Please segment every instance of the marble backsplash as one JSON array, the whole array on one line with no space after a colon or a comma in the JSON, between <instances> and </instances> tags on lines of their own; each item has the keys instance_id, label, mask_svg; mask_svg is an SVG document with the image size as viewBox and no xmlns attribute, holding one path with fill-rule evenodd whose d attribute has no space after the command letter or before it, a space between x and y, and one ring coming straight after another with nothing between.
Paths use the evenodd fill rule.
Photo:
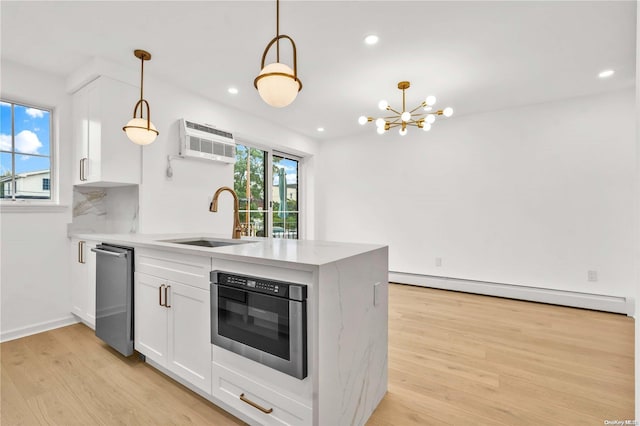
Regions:
<instances>
[{"instance_id":1,"label":"marble backsplash","mask_svg":"<svg viewBox=\"0 0 640 426\"><path fill-rule=\"evenodd\" d=\"M73 203L72 222L68 227L68 233L135 233L138 229L138 186L125 186L123 187L100 188L90 187L74 187L73 194Z\"/></svg>"}]
</instances>

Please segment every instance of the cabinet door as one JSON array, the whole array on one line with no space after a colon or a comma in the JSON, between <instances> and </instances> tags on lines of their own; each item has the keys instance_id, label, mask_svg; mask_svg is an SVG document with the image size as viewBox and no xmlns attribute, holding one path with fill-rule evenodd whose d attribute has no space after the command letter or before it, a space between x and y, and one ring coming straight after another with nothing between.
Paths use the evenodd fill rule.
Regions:
<instances>
[{"instance_id":1,"label":"cabinet door","mask_svg":"<svg viewBox=\"0 0 640 426\"><path fill-rule=\"evenodd\" d=\"M86 257L87 249L85 240L72 239L70 247L71 277L71 312L86 322L87 303L88 297L88 287L86 284L87 266L82 259Z\"/></svg>"},{"instance_id":2,"label":"cabinet door","mask_svg":"<svg viewBox=\"0 0 640 426\"><path fill-rule=\"evenodd\" d=\"M168 368L175 373L209 394L211 393L211 354L210 331L210 307L209 291L175 282L169 282L170 287L168 300L169 324L169 363Z\"/></svg>"},{"instance_id":3,"label":"cabinet door","mask_svg":"<svg viewBox=\"0 0 640 426\"><path fill-rule=\"evenodd\" d=\"M86 290L86 294L85 317L88 324L91 328L95 329L96 319L96 254L90 250L96 247L97 242L93 241L86 241L84 258L86 270L86 274L84 276Z\"/></svg>"},{"instance_id":4,"label":"cabinet door","mask_svg":"<svg viewBox=\"0 0 640 426\"><path fill-rule=\"evenodd\" d=\"M87 104L88 126L87 157L84 174L85 173L87 182L96 182L101 180L101 141L102 123L101 117L103 113L101 106L101 101L102 91L99 79L87 86L88 96Z\"/></svg>"},{"instance_id":5,"label":"cabinet door","mask_svg":"<svg viewBox=\"0 0 640 426\"><path fill-rule=\"evenodd\" d=\"M107 77L101 76L76 92L73 97L74 152L74 184L91 184L95 186L117 186L133 184L139 184L141 180L141 163L142 147L130 142L121 128L132 118L134 107L138 99L138 89L134 86Z\"/></svg>"},{"instance_id":6,"label":"cabinet door","mask_svg":"<svg viewBox=\"0 0 640 426\"><path fill-rule=\"evenodd\" d=\"M167 281L159 278L136 272L134 287L134 347L138 351L161 365L166 366L167 361L167 323L168 309L161 305L161 296L164 304L164 289L167 285Z\"/></svg>"},{"instance_id":7,"label":"cabinet door","mask_svg":"<svg viewBox=\"0 0 640 426\"><path fill-rule=\"evenodd\" d=\"M102 111L101 117L100 146L99 160L101 165L100 180L107 182L117 182L125 184L139 184L141 180L141 168L142 146L137 145L130 141L122 129L133 116L133 110L139 98L139 88L104 76L100 79L100 107Z\"/></svg>"},{"instance_id":8,"label":"cabinet door","mask_svg":"<svg viewBox=\"0 0 640 426\"><path fill-rule=\"evenodd\" d=\"M74 149L73 162L73 182L75 185L85 183L85 172L83 168L88 157L89 120L88 111L88 88L85 87L73 94L72 101L73 137L74 142L73 145Z\"/></svg>"}]
</instances>

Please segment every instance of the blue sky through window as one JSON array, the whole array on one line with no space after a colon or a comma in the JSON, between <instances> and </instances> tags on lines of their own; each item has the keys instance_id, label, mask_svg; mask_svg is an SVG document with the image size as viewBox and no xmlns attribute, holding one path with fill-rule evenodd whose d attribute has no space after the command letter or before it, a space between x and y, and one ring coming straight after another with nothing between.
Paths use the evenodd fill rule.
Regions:
<instances>
[{"instance_id":1,"label":"blue sky through window","mask_svg":"<svg viewBox=\"0 0 640 426\"><path fill-rule=\"evenodd\" d=\"M16 174L32 171L46 170L50 168L50 111L14 104L14 128L16 157L15 162ZM11 104L4 102L0 102L0 151L12 152L11 127ZM11 155L2 155L0 163L0 175L11 171ZM36 155L46 156L41 157Z\"/></svg>"}]
</instances>

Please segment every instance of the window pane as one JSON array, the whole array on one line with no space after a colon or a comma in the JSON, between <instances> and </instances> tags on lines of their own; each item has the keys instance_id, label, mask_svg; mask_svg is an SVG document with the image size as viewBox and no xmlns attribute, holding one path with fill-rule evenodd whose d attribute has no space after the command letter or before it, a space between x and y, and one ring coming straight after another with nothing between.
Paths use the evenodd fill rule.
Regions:
<instances>
[{"instance_id":1,"label":"window pane","mask_svg":"<svg viewBox=\"0 0 640 426\"><path fill-rule=\"evenodd\" d=\"M264 236L266 224L265 185L265 176L266 152L261 150L238 144L236 147L236 162L234 168L234 189L238 195L240 202L240 221L247 230L250 235L259 236Z\"/></svg>"},{"instance_id":2,"label":"window pane","mask_svg":"<svg viewBox=\"0 0 640 426\"><path fill-rule=\"evenodd\" d=\"M273 232L272 236L276 238L298 239L298 213L285 213L281 218L278 213L278 212L274 210L273 217Z\"/></svg>"},{"instance_id":3,"label":"window pane","mask_svg":"<svg viewBox=\"0 0 640 426\"><path fill-rule=\"evenodd\" d=\"M16 174L15 179L15 198L46 199L50 198L50 189L44 189L43 179L50 179L50 161L48 157L40 157L20 154L16 154L15 161Z\"/></svg>"},{"instance_id":4,"label":"window pane","mask_svg":"<svg viewBox=\"0 0 640 426\"><path fill-rule=\"evenodd\" d=\"M273 236L280 238L298 238L298 161L273 155L273 179L272 186L273 208Z\"/></svg>"},{"instance_id":5,"label":"window pane","mask_svg":"<svg viewBox=\"0 0 640 426\"><path fill-rule=\"evenodd\" d=\"M24 106L15 104L14 109L14 115L15 151L26 154L50 155L50 127L49 112L44 110Z\"/></svg>"},{"instance_id":6,"label":"window pane","mask_svg":"<svg viewBox=\"0 0 640 426\"><path fill-rule=\"evenodd\" d=\"M5 151L12 151L11 136L11 104L4 102L0 102L0 150Z\"/></svg>"},{"instance_id":7,"label":"window pane","mask_svg":"<svg viewBox=\"0 0 640 426\"><path fill-rule=\"evenodd\" d=\"M12 176L11 167L12 169L11 154L9 153L0 153L0 198L12 198Z\"/></svg>"}]
</instances>

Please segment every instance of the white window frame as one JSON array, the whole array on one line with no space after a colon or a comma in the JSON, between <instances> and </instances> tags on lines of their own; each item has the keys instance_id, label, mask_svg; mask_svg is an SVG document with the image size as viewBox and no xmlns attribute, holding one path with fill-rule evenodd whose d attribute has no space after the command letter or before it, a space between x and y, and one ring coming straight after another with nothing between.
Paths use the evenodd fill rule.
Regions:
<instances>
[{"instance_id":1,"label":"white window frame","mask_svg":"<svg viewBox=\"0 0 640 426\"><path fill-rule=\"evenodd\" d=\"M50 199L19 199L13 198L9 199L5 198L0 199L0 208L6 212L37 211L56 211L67 208L59 204L59 184L58 161L58 153L57 134L54 117L57 112L55 107L37 104L13 98L6 98L2 97L0 101L13 105L17 105L47 111L49 114L49 147L50 171L49 173ZM12 167L12 173L15 173L15 135L13 111L12 106L12 126L11 131L13 156Z\"/></svg>"},{"instance_id":2,"label":"white window frame","mask_svg":"<svg viewBox=\"0 0 640 426\"><path fill-rule=\"evenodd\" d=\"M305 232L306 230L304 219L303 199L305 191L303 189L303 165L305 157L287 152L285 150L277 149L264 145L251 142L244 139L236 137L236 143L244 146L250 148L258 149L266 153L267 160L265 166L266 168L265 185L267 212L268 217L267 224L265 231L267 238L273 238L273 213L271 187L273 180L273 175L272 171L273 165L273 155L279 156L292 159L298 161L298 236L298 240L304 239L306 236Z\"/></svg>"}]
</instances>

